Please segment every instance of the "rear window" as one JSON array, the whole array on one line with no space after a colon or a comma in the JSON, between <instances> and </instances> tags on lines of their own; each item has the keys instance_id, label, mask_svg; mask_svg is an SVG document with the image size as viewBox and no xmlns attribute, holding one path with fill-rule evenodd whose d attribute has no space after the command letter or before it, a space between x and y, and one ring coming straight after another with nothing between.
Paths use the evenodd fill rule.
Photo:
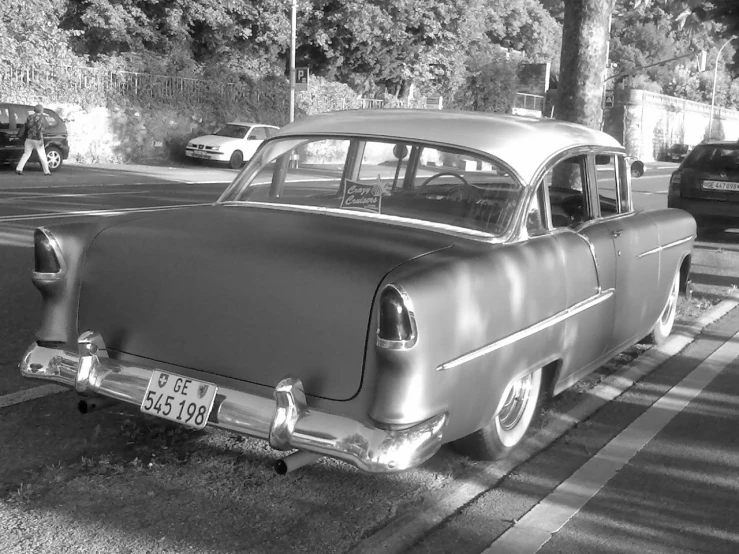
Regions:
<instances>
[{"instance_id":1,"label":"rear window","mask_svg":"<svg viewBox=\"0 0 739 554\"><path fill-rule=\"evenodd\" d=\"M684 162L683 167L688 168L710 171L735 170L739 168L739 144L735 145L701 145L693 149Z\"/></svg>"},{"instance_id":2,"label":"rear window","mask_svg":"<svg viewBox=\"0 0 739 554\"><path fill-rule=\"evenodd\" d=\"M474 153L422 143L414 144L374 138L336 136L274 139L257 152L255 159L223 195L219 201L281 204L337 213L361 212L448 225L492 235L502 235L511 223L523 196L524 187L497 162Z\"/></svg>"}]
</instances>

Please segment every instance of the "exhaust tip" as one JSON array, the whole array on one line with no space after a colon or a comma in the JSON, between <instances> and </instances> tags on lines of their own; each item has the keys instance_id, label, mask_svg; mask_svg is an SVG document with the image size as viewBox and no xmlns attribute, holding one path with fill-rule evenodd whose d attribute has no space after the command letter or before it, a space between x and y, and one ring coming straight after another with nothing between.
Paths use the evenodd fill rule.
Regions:
<instances>
[{"instance_id":1,"label":"exhaust tip","mask_svg":"<svg viewBox=\"0 0 739 554\"><path fill-rule=\"evenodd\" d=\"M86 414L98 409L105 408L118 402L112 398L102 397L92 397L90 398L84 398L78 401L78 409L81 414Z\"/></svg>"},{"instance_id":2,"label":"exhaust tip","mask_svg":"<svg viewBox=\"0 0 739 554\"><path fill-rule=\"evenodd\" d=\"M284 475L288 472L288 468L287 463L283 460L285 459L279 459L281 460L277 460L274 464L274 468L275 472L279 475Z\"/></svg>"},{"instance_id":3,"label":"exhaust tip","mask_svg":"<svg viewBox=\"0 0 739 554\"><path fill-rule=\"evenodd\" d=\"M276 461L273 466L275 471L278 475L284 475L306 465L313 463L323 456L323 455L308 451L298 451L294 453Z\"/></svg>"}]
</instances>

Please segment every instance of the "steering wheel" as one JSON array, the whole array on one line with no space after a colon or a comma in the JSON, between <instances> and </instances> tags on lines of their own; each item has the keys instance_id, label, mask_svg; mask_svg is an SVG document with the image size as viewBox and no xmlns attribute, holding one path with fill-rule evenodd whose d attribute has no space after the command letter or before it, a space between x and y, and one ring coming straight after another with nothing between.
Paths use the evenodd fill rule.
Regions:
<instances>
[{"instance_id":1,"label":"steering wheel","mask_svg":"<svg viewBox=\"0 0 739 554\"><path fill-rule=\"evenodd\" d=\"M456 172L450 171L445 171L433 175L425 180L419 187L419 193L424 194L423 189L427 188L430 182L440 177L447 176L451 176L460 180L463 184L454 187L447 191L444 195L451 200L456 201L474 201L477 199L478 195L476 191L462 175Z\"/></svg>"},{"instance_id":2,"label":"steering wheel","mask_svg":"<svg viewBox=\"0 0 739 554\"><path fill-rule=\"evenodd\" d=\"M569 220L568 226L575 227L585 220L585 213L582 196L578 194L569 197L560 203L559 207Z\"/></svg>"}]
</instances>

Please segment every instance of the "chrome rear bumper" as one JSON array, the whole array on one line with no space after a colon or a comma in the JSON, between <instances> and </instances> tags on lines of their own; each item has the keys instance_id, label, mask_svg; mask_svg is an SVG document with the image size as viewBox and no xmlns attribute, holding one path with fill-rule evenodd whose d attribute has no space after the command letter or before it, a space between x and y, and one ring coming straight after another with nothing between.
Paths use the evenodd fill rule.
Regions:
<instances>
[{"instance_id":1,"label":"chrome rear bumper","mask_svg":"<svg viewBox=\"0 0 739 554\"><path fill-rule=\"evenodd\" d=\"M273 393L274 399L220 387L208 424L214 426L269 441L272 447L279 450L299 449L344 460L367 472L396 472L417 466L427 460L439 449L448 416L443 413L409 428L397 431L384 430L343 416L313 409L308 406L300 379L288 377L279 382ZM78 353L59 347L48 347L33 343L21 359L20 369L23 376L57 382L72 387L83 395L101 395L140 406L155 367L124 362L108 358L102 336L93 332L85 332L78 338Z\"/></svg>"}]
</instances>

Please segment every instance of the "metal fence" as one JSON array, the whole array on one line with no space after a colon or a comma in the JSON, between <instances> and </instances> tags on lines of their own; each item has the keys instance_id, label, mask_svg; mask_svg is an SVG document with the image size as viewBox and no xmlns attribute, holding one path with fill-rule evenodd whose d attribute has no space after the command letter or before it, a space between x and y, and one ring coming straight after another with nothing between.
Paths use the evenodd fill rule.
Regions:
<instances>
[{"instance_id":1,"label":"metal fence","mask_svg":"<svg viewBox=\"0 0 739 554\"><path fill-rule=\"evenodd\" d=\"M357 105L348 103L344 99L342 109L352 109L357 107L362 109L385 108L399 108L422 109L441 109L441 97L437 96L430 96L411 99L406 101L393 98L378 99L364 98L360 98Z\"/></svg>"},{"instance_id":2,"label":"metal fence","mask_svg":"<svg viewBox=\"0 0 739 554\"><path fill-rule=\"evenodd\" d=\"M543 112L544 109L545 97L540 95L517 92L515 96L514 108Z\"/></svg>"},{"instance_id":3,"label":"metal fence","mask_svg":"<svg viewBox=\"0 0 739 554\"><path fill-rule=\"evenodd\" d=\"M130 97L158 100L170 100L176 98L182 98L192 102L210 102L217 100L246 101L259 104L266 95L274 100L277 95L273 86L263 88L240 83L226 82L125 71L116 71L86 67L46 64L39 64L32 67L18 67L8 63L0 64L0 84L5 89L22 88L31 88L47 97L56 98L83 93L97 95L108 98L120 95Z\"/></svg>"}]
</instances>

